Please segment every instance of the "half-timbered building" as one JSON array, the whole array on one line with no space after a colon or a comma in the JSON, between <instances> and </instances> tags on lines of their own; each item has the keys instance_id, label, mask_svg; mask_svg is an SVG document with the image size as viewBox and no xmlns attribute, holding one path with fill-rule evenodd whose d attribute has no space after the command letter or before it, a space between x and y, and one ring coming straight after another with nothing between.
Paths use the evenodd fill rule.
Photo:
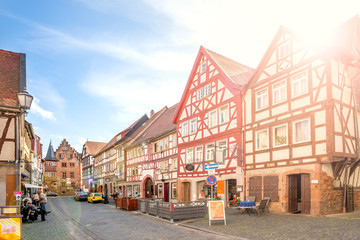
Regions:
<instances>
[{"instance_id":1,"label":"half-timbered building","mask_svg":"<svg viewBox=\"0 0 360 240\"><path fill-rule=\"evenodd\" d=\"M167 202L176 201L177 195L177 169L178 165L177 160L176 127L172 120L178 104L169 108L166 107L153 116L150 123L140 132L136 136L132 141L127 143L126 150L127 174L127 183L126 190L127 196L131 196L145 198L160 198Z\"/></svg>"},{"instance_id":2,"label":"half-timbered building","mask_svg":"<svg viewBox=\"0 0 360 240\"><path fill-rule=\"evenodd\" d=\"M252 69L207 49L201 46L189 78L173 120L177 125L178 151L178 201L184 201L197 200L211 197L211 189L213 189L213 195L218 195L228 203L235 195L239 195L240 185L243 185L242 145L241 120L241 92L252 73ZM214 188L206 184L206 179L209 174L215 175L218 181ZM218 168L207 173L204 166L217 163Z\"/></svg>"},{"instance_id":3,"label":"half-timbered building","mask_svg":"<svg viewBox=\"0 0 360 240\"><path fill-rule=\"evenodd\" d=\"M360 81L359 54L359 19L357 18L346 23L342 28L343 43L330 49L318 49L310 48L288 29L281 27L274 38L249 83L243 102L245 139L246 177L247 195L256 196L256 201L270 196L270 211L302 213L314 215L321 215L342 212L344 208L354 208L354 196L355 200L355 208L359 209L359 191L347 186L359 187L359 129L358 124L359 108L355 86Z\"/></svg>"}]
</instances>

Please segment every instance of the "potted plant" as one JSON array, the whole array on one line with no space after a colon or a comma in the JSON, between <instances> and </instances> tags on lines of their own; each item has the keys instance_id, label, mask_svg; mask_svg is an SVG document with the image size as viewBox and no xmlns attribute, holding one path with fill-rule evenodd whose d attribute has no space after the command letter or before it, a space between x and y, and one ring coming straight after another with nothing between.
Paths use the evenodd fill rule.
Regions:
<instances>
[{"instance_id":1,"label":"potted plant","mask_svg":"<svg viewBox=\"0 0 360 240\"><path fill-rule=\"evenodd\" d=\"M240 203L241 202L240 197L235 197L232 202L234 207L238 207Z\"/></svg>"},{"instance_id":2,"label":"potted plant","mask_svg":"<svg viewBox=\"0 0 360 240\"><path fill-rule=\"evenodd\" d=\"M215 195L214 198L214 200L221 200L221 197L217 195Z\"/></svg>"}]
</instances>

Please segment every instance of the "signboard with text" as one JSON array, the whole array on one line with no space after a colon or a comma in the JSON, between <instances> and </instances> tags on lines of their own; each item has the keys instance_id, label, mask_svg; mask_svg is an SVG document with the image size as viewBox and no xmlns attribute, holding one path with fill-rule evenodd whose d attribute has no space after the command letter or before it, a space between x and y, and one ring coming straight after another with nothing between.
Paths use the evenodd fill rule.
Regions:
<instances>
[{"instance_id":1,"label":"signboard with text","mask_svg":"<svg viewBox=\"0 0 360 240\"><path fill-rule=\"evenodd\" d=\"M211 221L216 220L223 220L225 225L226 225L225 207L223 199L219 201L208 201L208 208L209 224L211 227Z\"/></svg>"}]
</instances>

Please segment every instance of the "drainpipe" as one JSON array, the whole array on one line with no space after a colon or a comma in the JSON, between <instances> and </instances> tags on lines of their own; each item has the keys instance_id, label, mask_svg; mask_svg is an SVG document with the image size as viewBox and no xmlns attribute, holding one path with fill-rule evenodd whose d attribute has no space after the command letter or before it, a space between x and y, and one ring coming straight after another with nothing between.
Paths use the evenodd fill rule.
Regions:
<instances>
[{"instance_id":1,"label":"drainpipe","mask_svg":"<svg viewBox=\"0 0 360 240\"><path fill-rule=\"evenodd\" d=\"M19 129L19 125L18 127L19 121L19 115L17 114L15 118L15 139L16 145L15 150L16 148L15 155L15 172L16 188L16 192L19 192L19 187L21 180L21 171L19 171L20 164L19 163L20 155L19 150L20 152L20 147L19 140L20 142ZM21 201L16 200L16 205L20 206Z\"/></svg>"}]
</instances>

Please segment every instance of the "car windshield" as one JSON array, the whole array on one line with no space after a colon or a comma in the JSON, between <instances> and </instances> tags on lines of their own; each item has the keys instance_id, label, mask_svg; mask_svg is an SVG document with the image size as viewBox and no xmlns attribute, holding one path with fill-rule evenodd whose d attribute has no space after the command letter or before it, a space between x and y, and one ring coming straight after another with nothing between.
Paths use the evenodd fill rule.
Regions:
<instances>
[{"instance_id":1,"label":"car windshield","mask_svg":"<svg viewBox=\"0 0 360 240\"><path fill-rule=\"evenodd\" d=\"M79 193L79 195L84 195L82 196L87 195L89 194L86 193Z\"/></svg>"},{"instance_id":2,"label":"car windshield","mask_svg":"<svg viewBox=\"0 0 360 240\"><path fill-rule=\"evenodd\" d=\"M96 193L95 196L102 196L102 194L100 193Z\"/></svg>"}]
</instances>

